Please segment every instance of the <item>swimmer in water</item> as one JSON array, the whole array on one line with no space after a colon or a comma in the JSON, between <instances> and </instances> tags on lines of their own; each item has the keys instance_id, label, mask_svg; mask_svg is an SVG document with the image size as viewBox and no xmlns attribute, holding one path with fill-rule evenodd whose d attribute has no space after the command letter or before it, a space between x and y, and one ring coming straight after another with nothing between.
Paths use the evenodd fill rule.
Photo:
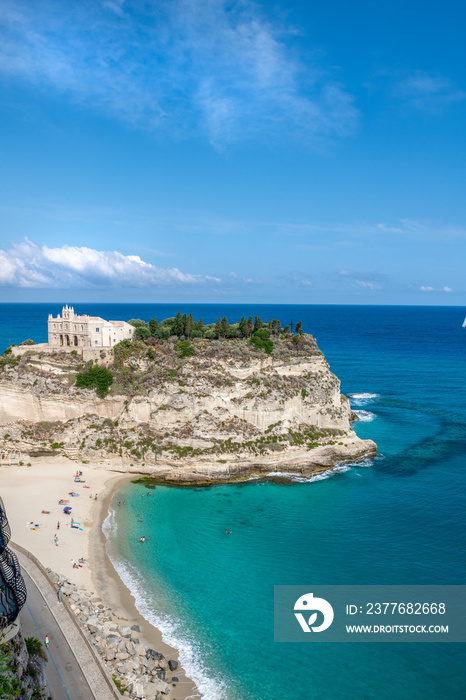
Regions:
<instances>
[{"instance_id":1,"label":"swimmer in water","mask_svg":"<svg viewBox=\"0 0 466 700\"><path fill-rule=\"evenodd\" d=\"M227 535L231 535L233 533L229 532L226 528L225 531Z\"/></svg>"}]
</instances>

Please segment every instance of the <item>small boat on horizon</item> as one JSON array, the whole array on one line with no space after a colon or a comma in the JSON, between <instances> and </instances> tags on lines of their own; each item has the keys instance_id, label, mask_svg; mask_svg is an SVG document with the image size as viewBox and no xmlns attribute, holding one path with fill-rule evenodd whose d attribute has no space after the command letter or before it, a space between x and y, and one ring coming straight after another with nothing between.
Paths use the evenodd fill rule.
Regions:
<instances>
[{"instance_id":1,"label":"small boat on horizon","mask_svg":"<svg viewBox=\"0 0 466 700\"><path fill-rule=\"evenodd\" d=\"M465 319L462 326L463 328L466 327L466 317Z\"/></svg>"}]
</instances>

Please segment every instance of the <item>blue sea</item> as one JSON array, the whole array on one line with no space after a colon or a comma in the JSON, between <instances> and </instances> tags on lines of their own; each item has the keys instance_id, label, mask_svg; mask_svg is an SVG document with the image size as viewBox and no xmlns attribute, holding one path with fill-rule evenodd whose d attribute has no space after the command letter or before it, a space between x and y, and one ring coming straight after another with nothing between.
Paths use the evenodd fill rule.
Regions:
<instances>
[{"instance_id":1,"label":"blue sea","mask_svg":"<svg viewBox=\"0 0 466 700\"><path fill-rule=\"evenodd\" d=\"M181 309L209 323L226 314L231 322L243 314L278 318L284 323L301 320L306 331L313 334L362 420L354 427L358 435L376 440L379 456L319 477L286 485L265 482L192 489L157 487L148 498L146 488L128 483L115 497L128 505L120 509L114 503L105 524L110 554L120 574L134 593L140 611L163 630L166 639L180 649L183 664L207 700L394 700L454 700L466 697L465 648L459 644L281 644L273 642L273 586L286 584L466 584L466 329L461 328L466 312L464 307L284 306L246 305L242 306L189 305ZM3 345L29 338L45 341L47 312L57 313L59 306L38 305L1 305ZM75 305L76 310L118 319L164 317L177 313L177 305ZM151 539L139 546L134 545L142 534Z\"/></svg>"}]
</instances>

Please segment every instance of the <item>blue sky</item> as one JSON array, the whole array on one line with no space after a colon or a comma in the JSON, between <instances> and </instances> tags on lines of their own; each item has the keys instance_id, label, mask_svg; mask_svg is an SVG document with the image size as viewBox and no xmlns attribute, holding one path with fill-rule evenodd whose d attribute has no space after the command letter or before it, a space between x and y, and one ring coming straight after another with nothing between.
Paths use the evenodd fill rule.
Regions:
<instances>
[{"instance_id":1,"label":"blue sky","mask_svg":"<svg viewBox=\"0 0 466 700\"><path fill-rule=\"evenodd\" d=\"M466 67L463 30L466 12L459 2L303 2L264 2L208 0L0 0L0 301L85 301L333 303L466 305L465 141Z\"/></svg>"}]
</instances>

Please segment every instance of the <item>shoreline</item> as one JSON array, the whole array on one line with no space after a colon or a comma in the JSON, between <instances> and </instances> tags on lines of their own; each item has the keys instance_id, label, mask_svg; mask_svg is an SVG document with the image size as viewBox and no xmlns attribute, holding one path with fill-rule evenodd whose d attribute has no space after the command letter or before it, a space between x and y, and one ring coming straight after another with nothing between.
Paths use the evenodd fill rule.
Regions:
<instances>
[{"instance_id":1,"label":"shoreline","mask_svg":"<svg viewBox=\"0 0 466 700\"><path fill-rule=\"evenodd\" d=\"M136 606L135 597L120 576L107 552L106 539L102 526L109 513L111 502L121 486L134 478L120 475L111 480L108 484L100 504L91 533L89 555L94 563L91 573L91 577L97 594L108 603L114 614L119 620L119 624L135 624L139 626L141 631L138 635L141 642L159 651L168 659L176 660L179 664L176 674L180 679L180 683L176 689L177 700L184 700L201 696L195 684L186 674L179 658L179 651L164 641L162 631L156 627L139 612Z\"/></svg>"},{"instance_id":2,"label":"shoreline","mask_svg":"<svg viewBox=\"0 0 466 700\"><path fill-rule=\"evenodd\" d=\"M119 489L129 482L139 478L150 479L149 474L120 465L98 462L83 465L69 459L57 461L52 464L45 458L35 458L33 466L6 465L0 469L0 489L11 524L14 540L37 557L44 567L64 576L71 582L90 591L105 603L120 626L139 626L137 636L141 643L161 653L166 659L178 662L176 690L172 686L166 700L185 700L203 697L194 681L188 676L179 657L180 650L164 641L163 632L139 612L137 605L137 592L133 593L119 573L107 552L107 539L103 530L103 524L109 514L111 504ZM223 485L269 480L281 483L321 480L374 454L366 454L352 460L343 460L336 463L298 469L296 454L292 464L268 464L266 469L237 474L231 478L211 479L200 484L199 473L191 472L195 479L185 482L168 482L154 476L154 481L175 488ZM64 497L68 500L83 531L71 529L63 513L63 506L57 506L58 500ZM77 469L82 469L85 483L75 483L73 477ZM83 568L73 568L79 556L87 560ZM80 498L70 498L67 494L69 490L79 492ZM52 537L58 533L60 546L55 546ZM61 523L60 531L56 530L57 517ZM97 501L87 495L98 493ZM39 530L30 527L33 523L39 525Z\"/></svg>"},{"instance_id":3,"label":"shoreline","mask_svg":"<svg viewBox=\"0 0 466 700\"><path fill-rule=\"evenodd\" d=\"M184 700L201 696L193 681L188 677L179 661L179 651L162 640L162 632L141 615L136 607L134 598L114 567L106 551L106 539L102 529L112 498L121 485L134 478L137 474L119 473L103 465L80 465L85 483L75 483L73 477L77 469L77 464L69 459L52 465L46 460L35 460L34 467L4 465L0 470L0 494L3 499L12 532L12 540L33 554L44 567L64 576L76 585L94 593L105 602L119 620L119 624L139 625L141 642L179 663L176 674L180 681L175 690L171 687L167 699ZM63 514L63 506L57 505L59 500L65 497L70 501L75 522L79 522L82 530L72 529L70 517ZM73 568L81 556L86 562L81 568ZM79 497L68 497L68 491L79 492ZM87 496L98 492L97 501ZM59 541L58 546L53 542L56 534ZM55 526L60 520L60 530Z\"/></svg>"}]
</instances>

